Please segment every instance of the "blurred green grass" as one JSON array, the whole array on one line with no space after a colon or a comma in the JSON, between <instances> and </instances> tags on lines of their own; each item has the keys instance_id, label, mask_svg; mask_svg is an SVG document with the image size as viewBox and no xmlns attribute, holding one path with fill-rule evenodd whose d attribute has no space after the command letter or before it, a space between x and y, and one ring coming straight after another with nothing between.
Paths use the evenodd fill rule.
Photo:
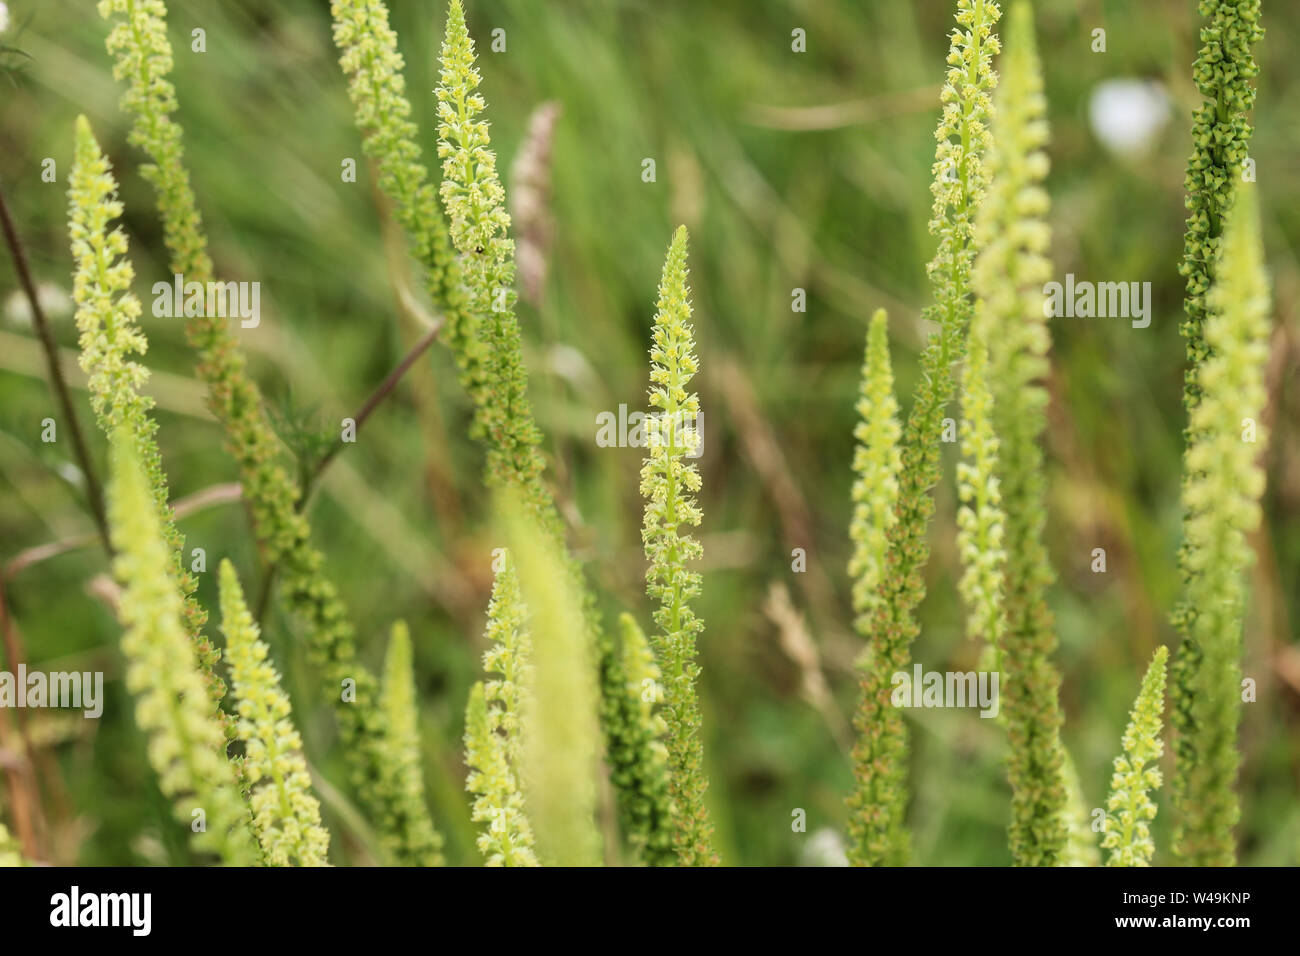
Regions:
<instances>
[{"instance_id":1,"label":"blurred green grass","mask_svg":"<svg viewBox=\"0 0 1300 956\"><path fill-rule=\"evenodd\" d=\"M646 624L636 451L595 445L598 412L644 406L648 340L657 276L673 225L688 224L705 427L702 683L711 792L724 859L741 864L796 862L814 830L842 829L849 776L842 722L855 705L854 656L846 576L853 405L867 315L887 306L901 403L908 408L923 337L933 132L953 4L949 2L496 2L469 4L495 143L508 170L534 107L560 102L552 165L553 250L544 298L521 312L535 404L574 541L602 595L605 615L629 608ZM1091 807L1102 804L1126 715L1152 649L1169 640L1179 528L1182 202L1197 24L1193 2L1036 2L1051 113L1054 258L1057 275L1152 281L1156 307L1150 329L1104 320L1055 320L1048 442L1053 562L1067 735ZM355 409L415 338L394 294L393 267L416 290L419 275L399 257L361 151L322 3L174 2L169 19L188 162L221 276L262 282L262 326L238 332L268 399L328 426ZM406 617L414 635L430 798L454 862L476 863L460 758L463 703L479 668L492 548L479 449L465 436L469 411L447 351L434 347L335 465L312 506L313 527L374 664L393 617ZM1260 685L1243 718L1243 863L1295 863L1300 837L1300 649L1293 619L1300 586L1300 449L1297 445L1296 335L1300 73L1290 59L1300 8L1266 1L1254 139L1278 327L1270 378L1267 514L1247 624L1245 673ZM65 186L75 114L88 114L121 183L139 295L169 275L151 191L141 178L103 46L106 27L83 2L14 0L7 42L32 58L4 57L0 174L39 279L69 287ZM32 667L92 658L108 672L109 709L44 750L45 806L57 861L102 864L184 861L116 674L118 625L84 586L105 564L89 549L24 570L8 594ZM913 817L919 861L944 864L1008 863L1001 732L966 711L913 711ZM68 445L40 443L39 420L55 413L38 355L12 346L31 332L8 321L0 331L0 558L91 527L75 493L51 470L67 462ZM975 667L956 594L951 447L939 489L917 659L932 669ZM1089 91L1115 76L1158 79L1172 98L1172 118L1145 159L1115 159L1087 126ZM160 445L177 496L237 478L218 431L182 385L160 394ZM343 790L331 719L290 624L273 609L266 626L316 769ZM427 164L434 166L433 91L443 6L392 3ZM233 559L252 592L263 570L239 508L227 505L184 520L188 546ZM772 587L786 587L818 650L834 701L820 708L801 694L802 676L766 603ZM192 360L179 324L146 316L150 367L192 379ZM326 801L339 863L366 858L335 803ZM1165 802L1155 830L1160 861L1169 859ZM1107 574L1089 572L1092 547L1108 549ZM358 159L358 183L340 182L342 158ZM17 287L8 260L0 269L0 299ZM790 832L795 807L807 809L809 835ZM790 52L792 28L807 30L808 53ZM1091 53L1091 29L1107 29L1107 53ZM58 184L40 182L42 158L56 160ZM793 288L808 290L807 313L790 312ZM76 346L70 317L57 319L61 344ZM790 572L794 547L807 549L808 572ZM189 52L193 28L206 30L206 53ZM506 30L506 52L488 51L495 27ZM645 157L656 159L657 182L640 179ZM216 583L207 574L200 595L213 608Z\"/></svg>"}]
</instances>

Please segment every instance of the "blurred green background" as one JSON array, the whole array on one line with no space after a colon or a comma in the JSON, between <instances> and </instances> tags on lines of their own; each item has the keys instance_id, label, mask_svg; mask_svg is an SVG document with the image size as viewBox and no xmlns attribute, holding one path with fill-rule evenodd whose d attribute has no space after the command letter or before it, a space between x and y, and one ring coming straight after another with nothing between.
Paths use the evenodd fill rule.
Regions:
<instances>
[{"instance_id":1,"label":"blurred green background","mask_svg":"<svg viewBox=\"0 0 1300 956\"><path fill-rule=\"evenodd\" d=\"M782 865L829 858L844 827L856 655L845 573L855 398L867 316L886 306L901 404L910 407L923 337L933 132L954 4L950 0L773 2L475 0L467 5L502 173L509 170L539 104L558 102L548 201L554 230L544 291L521 309L533 397L564 514L608 618L626 608L649 626L640 541L639 449L596 446L597 414L645 407L648 338L658 275L673 226L688 224L704 428L701 683L710 796L725 862ZM1153 282L1154 321L1144 330L1118 320L1055 319L1049 419L1050 521L1066 743L1079 766L1088 807L1102 806L1129 706L1176 597L1181 439L1183 170L1188 152L1198 20L1191 0L1035 3L1052 123L1053 252L1057 277ZM417 337L399 290L424 295L362 154L322 2L172 2L170 28L187 159L221 277L262 282L262 326L237 332L287 440L350 415ZM364 656L377 667L392 619L405 617L415 638L427 786L452 862L477 864L459 745L467 688L478 676L492 552L480 449L465 436L469 410L446 349L434 346L333 466L310 508L316 536L358 628ZM1293 57L1300 6L1265 0L1254 143L1277 316L1269 381L1266 524L1257 536L1243 670L1258 683L1258 700L1243 707L1241 862L1294 865L1300 845L1300 646L1293 621L1300 584L1300 403L1295 380L1300 249L1300 72ZM55 710L16 713L1 748L10 785L22 774L22 725L39 782L46 858L65 864L184 863L188 851L148 768L120 673L119 628L95 583L107 564L93 545L26 567L6 584L12 622L33 669L104 669L109 703L99 722ZM107 29L87 2L12 0L1 81L0 177L40 282L70 290L65 193L75 115L87 114L120 180L140 296L169 274L151 189L141 178L103 44ZM42 444L40 420L57 414L7 256L0 277L0 558L90 530L67 440ZM969 710L912 711L912 820L919 863L1009 864L1003 730ZM216 425L205 412L180 324L145 314L164 460L177 497L237 480ZM337 863L370 861L369 840L350 809L331 715L290 623L272 601L264 623L317 771ZM917 658L928 669L974 669L955 586L953 444L940 485ZM391 6L427 162L436 167L433 92L445 4L396 1ZM1122 155L1107 147L1088 118L1097 85L1116 78L1154 81L1169 103L1144 152ZM199 509L180 527L208 557L200 598L213 609L217 561L230 555L252 594L265 573L240 505ZM1162 791L1157 861L1168 861L1169 809ZM59 343L76 347L70 314L54 308ZM358 182L340 181L345 157L358 159ZM1107 573L1090 571L1093 548L1107 549ZM77 392L102 467L104 444ZM206 30L206 53L190 52L192 29ZM794 809L807 810L808 833L791 832ZM807 53L791 52L792 29L806 30ZM791 311L792 289L807 290L807 312ZM41 182L44 158L55 159L58 183ZM506 51L489 52L493 29L505 29ZM792 572L793 548L806 549L807 571ZM642 182L643 159L656 160L656 182ZM1106 30L1106 52L1092 52L1094 28Z\"/></svg>"}]
</instances>

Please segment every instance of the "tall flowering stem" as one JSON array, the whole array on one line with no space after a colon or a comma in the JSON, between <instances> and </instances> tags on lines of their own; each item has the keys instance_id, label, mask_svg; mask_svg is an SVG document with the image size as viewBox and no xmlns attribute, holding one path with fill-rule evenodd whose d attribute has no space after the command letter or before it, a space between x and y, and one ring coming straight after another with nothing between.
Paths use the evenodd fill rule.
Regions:
<instances>
[{"instance_id":1,"label":"tall flowering stem","mask_svg":"<svg viewBox=\"0 0 1300 956\"><path fill-rule=\"evenodd\" d=\"M1245 594L1243 574L1254 558L1245 536L1259 526L1265 476L1259 460L1268 437L1260 418L1267 401L1264 372L1268 354L1270 301L1260 236L1258 203L1253 186L1241 185L1227 220L1204 332L1208 353L1196 376L1201 397L1191 415L1183 492L1186 580L1183 606L1194 611L1185 622L1200 665L1192 672L1178 675L1189 683L1189 691L1174 710L1194 746L1177 754L1175 852L1187 865L1234 866L1236 854L1233 830L1241 814L1235 786L1240 760L1237 737L1240 719L1242 634Z\"/></svg>"},{"instance_id":2,"label":"tall flowering stem","mask_svg":"<svg viewBox=\"0 0 1300 956\"><path fill-rule=\"evenodd\" d=\"M1064 863L1067 849L1067 793L1063 776L1065 754L1061 742L1060 676L1051 659L1057 643L1045 593L1054 580L1043 537L1046 513L1044 463L1040 441L1046 426L1049 331L1043 305L1043 285L1050 276L1047 192L1042 186L1048 170L1046 105L1030 7L1022 1L1013 8L994 122L990 160L991 184L979 217L981 249L973 274L978 301L972 336L988 347L988 380L993 400L992 433L998 435L998 482L1005 521L1004 618L997 645L1002 703L1009 736L1008 773L1013 793L1009 843L1017 865L1050 866Z\"/></svg>"},{"instance_id":3,"label":"tall flowering stem","mask_svg":"<svg viewBox=\"0 0 1300 956\"><path fill-rule=\"evenodd\" d=\"M704 626L688 602L699 594L701 577L687 565L702 555L701 544L684 529L701 524L702 516L693 496L700 488L700 471L688 457L696 454L701 437L695 425L699 414L699 395L686 391L697 370L687 284L687 231L683 225L673 235L663 270L652 337L648 453L641 472L641 492L646 500L642 535L648 564L646 578L648 595L660 605L653 615L657 628L652 640L664 681L664 716L668 729L669 781L676 817L676 845L680 865L717 865L712 843L712 826L704 799L707 783L703 768L700 707L695 685L701 669L696 662L696 642Z\"/></svg>"},{"instance_id":4,"label":"tall flowering stem","mask_svg":"<svg viewBox=\"0 0 1300 956\"><path fill-rule=\"evenodd\" d=\"M327 866L329 835L321 824L319 803L313 794L301 738L293 722L290 701L280 685L279 676L270 660L270 651L248 609L233 565L223 558L219 573L222 632L226 640L227 655L238 715L238 736L245 742L246 754L243 767L251 789L253 828L266 862L272 866Z\"/></svg>"},{"instance_id":5,"label":"tall flowering stem","mask_svg":"<svg viewBox=\"0 0 1300 956\"><path fill-rule=\"evenodd\" d=\"M474 684L467 707L465 736L466 762L471 771L465 785L473 795L472 820L487 824L476 841L489 866L537 866L534 832L525 811L520 775L522 762L521 726L527 696L533 681L532 641L520 592L517 570L506 552L501 554L502 565L494 581L485 637L489 644L482 663L490 679Z\"/></svg>"},{"instance_id":6,"label":"tall flowering stem","mask_svg":"<svg viewBox=\"0 0 1300 956\"><path fill-rule=\"evenodd\" d=\"M92 410L101 429L109 436L119 427L130 432L146 473L162 530L170 552L169 571L182 597L184 626L193 643L215 715L227 731L227 740L234 734L227 716L219 707L226 688L215 669L221 655L201 632L207 615L194 596L198 581L183 565L184 539L175 525L166 476L155 437L157 424L150 414L154 400L142 392L150 371L134 357L144 355L149 344L138 322L142 305L129 288L135 272L129 259L127 238L121 227L111 225L123 212L116 181L84 115L77 118L74 160L69 176L69 233L75 266L73 291L80 348L79 363L87 378Z\"/></svg>"},{"instance_id":7,"label":"tall flowering stem","mask_svg":"<svg viewBox=\"0 0 1300 956\"><path fill-rule=\"evenodd\" d=\"M1189 416L1185 439L1189 446L1196 442L1195 413L1203 394L1199 370L1213 351L1204 331L1210 311L1209 294L1215 281L1219 252L1234 193L1234 184L1246 178L1251 127L1248 117L1257 95L1252 82L1259 72L1252 50L1262 37L1259 0L1201 0L1198 10L1202 19L1201 46L1193 70L1193 79L1203 100L1193 113L1193 149L1187 165L1186 184L1188 216L1180 272L1186 277L1185 316L1179 328L1187 343L1188 366L1185 371L1184 404ZM1196 638L1195 619L1199 609L1183 600L1176 608L1172 620L1182 639L1171 666L1171 723L1174 733L1175 768L1172 784L1176 829L1180 832L1199 811L1192 803L1190 775L1207 756L1201 752L1202 733L1196 722L1196 695L1203 662L1203 651ZM1186 587L1193 575L1190 539L1185 532L1179 555L1180 570ZM1200 517L1189 511L1184 514L1184 528ZM1175 850L1180 853L1184 840L1176 835ZM1187 471L1184 485L1200 477ZM1189 847L1187 857L1198 855Z\"/></svg>"},{"instance_id":8,"label":"tall flowering stem","mask_svg":"<svg viewBox=\"0 0 1300 956\"><path fill-rule=\"evenodd\" d=\"M206 388L210 407L226 432L226 447L238 464L243 492L267 563L280 568L280 590L291 611L304 625L313 660L321 667L327 697L334 701L354 785L373 817L417 855L426 820L410 818L410 804L384 786L385 729L379 715L377 679L357 658L354 631L334 583L326 576L324 557L311 542L311 528L298 508L299 490L280 458L278 441L226 318L215 316L194 316L187 319L187 337L199 353L198 373ZM182 129L171 117L177 108L175 89L168 78L173 62L162 0L99 0L100 16L116 19L106 44L115 58L114 77L127 83L121 106L134 119L129 139L152 159L141 173L154 185L173 272L202 285L212 280L214 271L190 179L183 160ZM423 863L437 862L434 854L424 853Z\"/></svg>"},{"instance_id":9,"label":"tall flowering stem","mask_svg":"<svg viewBox=\"0 0 1300 956\"><path fill-rule=\"evenodd\" d=\"M223 756L225 742L220 724L212 718L210 702L195 653L182 625L183 601L168 570L171 558L146 475L130 432L122 427L112 434L109 514L112 542L117 553L112 568L123 590L118 613L125 630L121 644L127 663L126 687L136 698L136 722L149 739L147 752L163 793L173 800L176 820L195 833L195 847L212 853L229 865L251 865L261 859L251 828L250 814L241 796L235 768Z\"/></svg>"},{"instance_id":10,"label":"tall flowering stem","mask_svg":"<svg viewBox=\"0 0 1300 956\"><path fill-rule=\"evenodd\" d=\"M1162 646L1157 649L1143 681L1122 741L1123 753L1115 758L1108 805L1107 825L1101 848L1111 851L1106 862L1110 866L1149 866L1155 846L1150 834L1150 822L1156 817L1157 807L1148 794L1160 786L1161 778L1158 762L1164 750L1161 733L1166 677L1167 648Z\"/></svg>"},{"instance_id":11,"label":"tall flowering stem","mask_svg":"<svg viewBox=\"0 0 1300 956\"><path fill-rule=\"evenodd\" d=\"M452 249L437 192L423 163L403 72L404 63L383 0L332 0L333 33L366 154L375 165L381 190L390 198L395 216L411 241L413 253L425 269L426 284L433 299L446 318L445 338L455 354L463 384L478 411L489 403L485 346L478 334L476 316L467 308L461 274L461 263ZM481 412L475 414L474 435L481 435L483 425Z\"/></svg>"},{"instance_id":12,"label":"tall flowering stem","mask_svg":"<svg viewBox=\"0 0 1300 956\"><path fill-rule=\"evenodd\" d=\"M921 355L921 381L901 436L897 520L887 529L888 557L871 623L873 655L860 677L861 699L853 722L859 735L853 751L855 786L849 798L850 862L855 865L901 865L910 859L910 839L905 827L907 731L901 715L891 704L891 674L908 668L911 644L920 630L914 614L925 593L923 570L929 554L926 531L935 506L929 492L940 478L940 442L944 413L955 392L953 368L964 356L966 334L972 312L971 266L978 243L972 225L988 181L983 159L989 145L990 94L997 82L991 61L1000 49L994 30L1001 8L992 0L958 0L936 137L938 141L934 166L932 233L938 236L938 248L928 270L934 302L925 313L939 328Z\"/></svg>"}]
</instances>

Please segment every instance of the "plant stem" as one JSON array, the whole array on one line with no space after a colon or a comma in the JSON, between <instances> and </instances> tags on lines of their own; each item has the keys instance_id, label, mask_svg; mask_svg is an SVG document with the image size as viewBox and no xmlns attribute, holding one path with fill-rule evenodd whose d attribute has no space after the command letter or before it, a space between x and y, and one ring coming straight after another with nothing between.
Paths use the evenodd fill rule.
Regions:
<instances>
[{"instance_id":1,"label":"plant stem","mask_svg":"<svg viewBox=\"0 0 1300 956\"><path fill-rule=\"evenodd\" d=\"M105 515L102 488L80 426L58 356L57 346L34 285L25 251L19 239L1 188L0 189L0 221L20 283L28 300L32 313L33 322L46 357L51 389L66 421L66 426L72 437L74 451L85 480L87 500L105 550L111 555L113 551L109 538Z\"/></svg>"}]
</instances>

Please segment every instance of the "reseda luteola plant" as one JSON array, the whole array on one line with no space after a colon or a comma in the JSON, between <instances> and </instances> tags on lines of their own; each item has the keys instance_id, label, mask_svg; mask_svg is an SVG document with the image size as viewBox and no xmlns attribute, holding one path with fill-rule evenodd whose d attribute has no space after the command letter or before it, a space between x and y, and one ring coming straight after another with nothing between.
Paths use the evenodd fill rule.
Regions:
<instances>
[{"instance_id":1,"label":"reseda luteola plant","mask_svg":"<svg viewBox=\"0 0 1300 956\"><path fill-rule=\"evenodd\" d=\"M465 736L467 775L466 788L473 795L472 820L488 824L477 836L477 845L489 866L537 866L532 829L524 810L524 797L520 780L521 765L520 718L525 709L523 699L531 682L531 644L516 571L505 552L499 557L503 563L494 580L485 638L490 645L483 658L484 671L496 676L472 686L467 707Z\"/></svg>"},{"instance_id":2,"label":"reseda luteola plant","mask_svg":"<svg viewBox=\"0 0 1300 956\"><path fill-rule=\"evenodd\" d=\"M1161 646L1156 651L1145 675L1122 741L1123 753L1115 758L1102 847L1111 851L1107 861L1108 866L1149 866L1155 847L1150 835L1150 824L1158 809L1148 793L1160 786L1161 776L1157 764L1163 752L1161 725L1166 677L1167 648Z\"/></svg>"},{"instance_id":3,"label":"reseda luteola plant","mask_svg":"<svg viewBox=\"0 0 1300 956\"><path fill-rule=\"evenodd\" d=\"M1204 393L1200 370L1213 351L1205 330L1210 310L1209 296L1216 279L1216 267L1234 192L1233 184L1244 177L1251 131L1249 116L1256 96L1252 81L1259 71L1251 49L1262 37L1259 0L1201 0L1198 10L1205 23L1201 33L1202 44L1192 73L1203 101L1193 114L1193 151L1187 166L1186 182L1188 217L1180 273L1186 277L1185 316L1179 331L1187 339L1184 402L1189 418L1184 440L1189 448L1199 441L1196 431L1197 409ZM1174 732L1175 771L1172 786L1175 812L1175 851L1185 863L1204 865L1232 859L1231 836L1217 830L1207 821L1203 773L1206 766L1226 760L1221 730L1197 723L1197 693L1203 679L1205 649L1199 643L1196 619L1202 608L1190 600L1200 575L1190 529L1202 516L1193 511L1185 489L1184 540L1178 556L1186 598L1174 611L1172 620L1182 639L1171 668L1172 727ZM1185 486L1203 479L1188 467L1183 478ZM1220 792L1213 800L1221 804L1232 798ZM1232 788L1230 778L1218 786ZM1201 775L1200 784L1192 782L1193 775Z\"/></svg>"},{"instance_id":4,"label":"reseda luteola plant","mask_svg":"<svg viewBox=\"0 0 1300 956\"><path fill-rule=\"evenodd\" d=\"M594 596L566 543L531 406L516 299L514 249L461 0L450 0L436 93L441 183L422 165L394 36L382 0L333 0L334 35L366 152L420 263L475 412L470 434L482 440L500 539L485 635L484 680L472 685L465 714L465 764L478 847L488 866L591 865L624 856L598 829L600 756L614 789L619 834L631 863L704 866L718 863L706 794L697 659L700 543L689 531L700 524L696 372L684 226L671 237L652 327L647 456L641 471L647 594L656 605L649 640L628 612L614 634L601 629ZM853 864L907 863L906 724L890 700L891 675L909 665L940 465L939 432L963 360L957 531L968 632L1003 678L1000 723L1008 732L1012 857L1018 865L1095 865L1100 856L1086 827L1084 791L1064 746L1046 551L1044 453L1048 335L1040 288L1048 275L1045 100L1028 4L1013 8L994 115L997 2L958 0L932 184L938 250L929 268L937 333L921 353L921 384L901 428L883 310L869 324L858 404L849 572L855 627L865 641L849 823ZM223 685L172 512L139 357L146 350L123 232L110 224L123 212L108 165L82 117L68 195L81 355L97 420L110 439L109 515L129 686L153 766L181 824L203 816L193 846L227 864L326 865L330 843L285 692L229 560L219 566L221 621L235 722L222 709ZM1196 151L1189 166L1187 431L1183 600L1175 620L1185 639L1170 672L1177 754L1175 851L1194 864L1234 863L1235 778L1246 536L1260 521L1263 378L1269 302L1254 192L1230 186L1246 148L1258 1L1201 2L1209 24L1195 79L1207 102L1196 114ZM257 390L223 318L194 315L187 324L213 408L226 431L265 558L281 569L285 602L302 622L339 717L357 788L374 820L385 860L439 864L441 840L428 816L420 759L412 639L403 622L393 625L381 682L358 663L351 625L316 549ZM120 17L108 40L134 123L129 139L148 153L173 271L203 283L214 274L182 151L161 0L101 0L101 14ZM1167 651L1158 647L1144 678L1113 770L1102 847L1114 867L1151 863ZM0 825L0 866L22 862ZM244 743L244 758L228 759L231 735ZM355 704L337 693L342 682L355 681Z\"/></svg>"},{"instance_id":5,"label":"reseda luteola plant","mask_svg":"<svg viewBox=\"0 0 1300 956\"><path fill-rule=\"evenodd\" d=\"M247 606L233 564L223 558L219 570L221 625L239 719L236 732L245 745L244 769L251 791L249 800L253 816L253 829L269 866L325 866L330 838L321 824L319 803L313 794L300 736L293 723L289 699L280 686L280 679L269 659L269 647L260 638L260 631Z\"/></svg>"},{"instance_id":6,"label":"reseda luteola plant","mask_svg":"<svg viewBox=\"0 0 1300 956\"><path fill-rule=\"evenodd\" d=\"M75 267L73 289L80 348L79 364L86 374L93 413L106 436L120 427L130 432L146 472L157 511L172 558L170 572L183 598L185 628L193 642L216 716L228 732L228 720L219 707L226 688L215 670L220 655L201 631L207 616L193 595L198 581L182 564L183 540L173 521L167 482L155 436L158 426L149 413L154 400L140 391L148 379L149 370L132 357L146 353L148 342L138 325L141 304L129 288L135 272L127 255L127 239L120 226L108 228L123 213L114 178L84 116L77 118L74 160L69 176L69 234Z\"/></svg>"},{"instance_id":7,"label":"reseda luteola plant","mask_svg":"<svg viewBox=\"0 0 1300 956\"><path fill-rule=\"evenodd\" d=\"M914 614L924 595L923 569L928 557L927 530L934 506L930 491L940 478L940 437L943 415L954 394L953 366L963 358L972 305L970 273L975 247L973 220L988 179L982 159L989 143L990 94L997 81L991 64L1000 44L993 30L1001 11L994 0L958 0L942 100L932 190L934 197L931 231L939 237L938 249L928 268L934 301L925 314L940 327L921 354L921 381L901 435L896 518L887 529L886 569L868 626L858 632L868 642L868 664L860 671L861 700L853 721L859 735L853 753L855 784L849 800L850 861L857 865L901 865L910 859L910 841L905 827L907 730L899 711L891 705L891 674L907 668L911 644L920 630Z\"/></svg>"},{"instance_id":8,"label":"reseda luteola plant","mask_svg":"<svg viewBox=\"0 0 1300 956\"><path fill-rule=\"evenodd\" d=\"M704 796L708 784L704 773L700 710L695 684L701 670L695 660L695 642L704 628L688 602L699 593L701 576L686 565L702 555L700 541L682 529L700 524L702 516L693 496L702 484L697 466L689 459L701 440L698 429L699 395L686 390L697 369L687 285L687 231L682 225L673 236L663 270L652 337L649 403L654 412L647 420L648 453L641 474L641 491L646 500L642 535L648 564L646 574L647 592L660 603L653 616L658 628L652 640L663 671L664 713L668 729L669 785L676 825L674 831L679 861L684 865L714 865L718 861L712 846L712 826Z\"/></svg>"},{"instance_id":9,"label":"reseda luteola plant","mask_svg":"<svg viewBox=\"0 0 1300 956\"><path fill-rule=\"evenodd\" d=\"M988 383L992 398L992 432L998 436L997 473L1005 531L1003 614L997 657L1003 677L1000 688L1010 742L1008 772L1013 792L1009 837L1014 860L1021 865L1059 865L1062 861L1067 839L1058 673L1050 658L1057 643L1045 593L1054 579L1043 539L1046 511L1043 451L1039 445L1046 426L1047 393L1042 381L1047 374L1050 336L1043 307L1043 285L1050 276L1047 192L1042 185L1047 172L1045 102L1029 7L1022 2L1013 7L997 100L989 165L992 179L977 222L982 247L972 273L978 302L971 336L977 340L977 376L984 347L988 347Z\"/></svg>"},{"instance_id":10,"label":"reseda luteola plant","mask_svg":"<svg viewBox=\"0 0 1300 956\"><path fill-rule=\"evenodd\" d=\"M334 701L355 786L390 845L398 847L397 862L432 865L441 861L441 840L421 807L414 818L406 794L390 792L384 785L385 728L380 718L378 682L357 658L353 629L334 585L326 575L323 556L310 542L310 526L297 507L299 490L279 459L279 446L257 387L247 372L245 360L224 318L212 314L188 317L187 335L201 357L196 370L207 388L209 405L227 433L227 446L239 465L244 498L248 503L256 534L270 564L280 567L280 588L292 612L304 623L309 647L323 674L326 695ZM115 57L114 77L128 81L121 105L134 119L128 140L143 149L152 161L141 173L155 188L173 273L206 286L215 274L188 172L184 165L181 127L171 118L177 107L174 89L167 77L174 63L166 31L166 9L161 0L100 0L101 17L118 17L106 44Z\"/></svg>"},{"instance_id":11,"label":"reseda luteola plant","mask_svg":"<svg viewBox=\"0 0 1300 956\"><path fill-rule=\"evenodd\" d=\"M1189 682L1184 728L1194 735L1194 747L1179 755L1176 851L1188 864L1229 867L1237 862L1234 829L1241 812L1235 786L1240 758L1237 740L1241 711L1242 626L1245 601L1244 572L1254 558L1245 536L1259 527L1265 476L1258 462L1268 434L1260 419L1268 399L1263 376L1268 354L1269 294L1259 230L1258 202L1252 185L1240 184L1227 217L1203 330L1207 353L1197 370L1198 400L1190 416L1183 494L1186 580L1183 607L1196 609L1186 624L1199 664L1193 672L1180 675Z\"/></svg>"},{"instance_id":12,"label":"reseda luteola plant","mask_svg":"<svg viewBox=\"0 0 1300 956\"><path fill-rule=\"evenodd\" d=\"M402 70L403 64L383 0L336 0L332 3L333 31L365 151L378 168L378 180L425 271L426 287L447 321L448 339L475 412L470 433L487 444L486 478L491 486L517 485L541 526L562 546L565 531L544 476L545 464L538 447L541 438L527 399L527 376L514 306L514 251L486 122L477 118L485 107L473 47L460 2L449 5L437 92L439 151L444 176L438 190L451 228L437 208L428 171L421 162ZM566 563L583 598L584 624L598 656L605 749L629 841L636 845L663 845L670 837L667 810L650 784L657 772L646 760L644 733L625 698L617 641L601 627L594 598L573 555L565 551ZM648 862L667 862L663 854L649 854ZM647 799L657 808L645 812Z\"/></svg>"},{"instance_id":13,"label":"reseda luteola plant","mask_svg":"<svg viewBox=\"0 0 1300 956\"><path fill-rule=\"evenodd\" d=\"M127 662L126 685L136 699L135 721L149 737L147 752L163 793L173 800L177 819L188 827L201 819L203 826L195 829L194 844L230 865L252 865L261 855L253 836L249 808L241 797L235 767L223 757L224 737L221 726L212 716L194 648L182 625L183 602L173 579L167 572L171 558L133 435L123 427L113 433L109 512L111 538L117 553L112 568L123 589L118 613L125 629L121 644Z\"/></svg>"}]
</instances>

